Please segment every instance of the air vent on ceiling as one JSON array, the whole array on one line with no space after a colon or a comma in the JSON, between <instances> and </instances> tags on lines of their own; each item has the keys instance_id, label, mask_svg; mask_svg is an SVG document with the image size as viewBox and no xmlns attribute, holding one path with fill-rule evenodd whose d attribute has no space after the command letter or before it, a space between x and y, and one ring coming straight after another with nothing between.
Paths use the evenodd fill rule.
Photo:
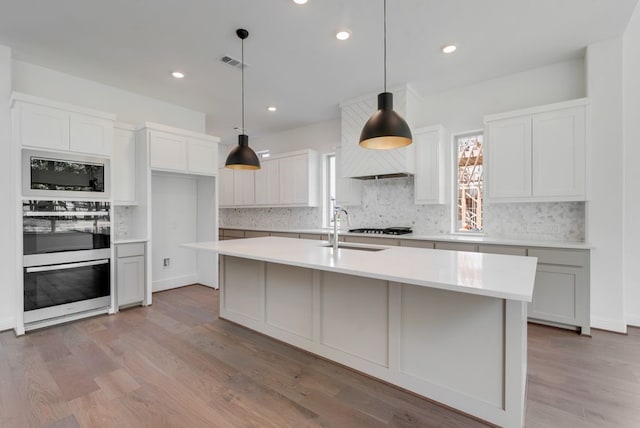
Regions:
<instances>
[{"instance_id":1,"label":"air vent on ceiling","mask_svg":"<svg viewBox=\"0 0 640 428\"><path fill-rule=\"evenodd\" d=\"M235 58L231 57L227 55L225 55L220 58L220 61L228 65L232 66L236 68L241 69L243 68L242 62L239 60ZM244 63L244 68L246 68L248 64Z\"/></svg>"}]
</instances>

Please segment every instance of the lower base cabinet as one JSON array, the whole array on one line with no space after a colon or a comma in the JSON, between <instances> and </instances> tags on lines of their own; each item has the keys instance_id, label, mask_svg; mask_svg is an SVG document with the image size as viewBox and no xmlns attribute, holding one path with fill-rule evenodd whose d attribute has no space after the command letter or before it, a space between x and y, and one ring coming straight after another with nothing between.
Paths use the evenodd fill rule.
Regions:
<instances>
[{"instance_id":1,"label":"lower base cabinet","mask_svg":"<svg viewBox=\"0 0 640 428\"><path fill-rule=\"evenodd\" d=\"M145 272L145 268L144 243L136 243L134 244L118 244L117 249L116 275L117 297L118 307L140 304L144 302Z\"/></svg>"}]
</instances>

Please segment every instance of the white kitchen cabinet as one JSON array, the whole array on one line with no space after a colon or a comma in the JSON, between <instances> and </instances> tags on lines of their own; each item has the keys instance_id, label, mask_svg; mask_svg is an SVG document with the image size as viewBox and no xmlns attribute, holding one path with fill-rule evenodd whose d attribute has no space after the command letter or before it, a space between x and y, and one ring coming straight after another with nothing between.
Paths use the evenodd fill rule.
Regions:
<instances>
[{"instance_id":1,"label":"white kitchen cabinet","mask_svg":"<svg viewBox=\"0 0 640 428\"><path fill-rule=\"evenodd\" d=\"M234 204L234 170L225 167L219 169L218 176L218 183L219 203L220 207L232 207Z\"/></svg>"},{"instance_id":2,"label":"white kitchen cabinet","mask_svg":"<svg viewBox=\"0 0 640 428\"><path fill-rule=\"evenodd\" d=\"M304 155L299 155L280 159L280 174L279 178L280 188L280 202L283 204L304 204L307 202L309 195L308 178L309 174L307 157Z\"/></svg>"},{"instance_id":3,"label":"white kitchen cabinet","mask_svg":"<svg viewBox=\"0 0 640 428\"><path fill-rule=\"evenodd\" d=\"M342 206L360 206L362 203L362 180L345 177L342 171L342 152L341 148L336 148L335 153L336 194L335 195L337 205Z\"/></svg>"},{"instance_id":4,"label":"white kitchen cabinet","mask_svg":"<svg viewBox=\"0 0 640 428\"><path fill-rule=\"evenodd\" d=\"M489 202L576 201L586 200L586 160L587 99L581 99L572 101L485 117L485 144L486 197Z\"/></svg>"},{"instance_id":5,"label":"white kitchen cabinet","mask_svg":"<svg viewBox=\"0 0 640 428\"><path fill-rule=\"evenodd\" d=\"M197 174L208 175L215 175L218 165L218 145L210 141L188 137L187 140L187 168L189 172Z\"/></svg>"},{"instance_id":6,"label":"white kitchen cabinet","mask_svg":"<svg viewBox=\"0 0 640 428\"><path fill-rule=\"evenodd\" d=\"M538 259L532 302L528 306L528 317L533 321L539 321L561 325L578 326L582 335L590 335L590 323L589 254L587 250L557 249L529 248L528 255Z\"/></svg>"},{"instance_id":7,"label":"white kitchen cabinet","mask_svg":"<svg viewBox=\"0 0 640 428\"><path fill-rule=\"evenodd\" d=\"M444 129L440 126L433 126L414 130L413 135L416 153L416 165L414 179L414 199L416 204L442 204L446 202L444 186L445 182L444 176L445 164Z\"/></svg>"},{"instance_id":8,"label":"white kitchen cabinet","mask_svg":"<svg viewBox=\"0 0 640 428\"><path fill-rule=\"evenodd\" d=\"M586 142L586 110L584 106L580 106L533 115L533 120L532 191L534 197L577 197L581 199L585 194Z\"/></svg>"},{"instance_id":9,"label":"white kitchen cabinet","mask_svg":"<svg viewBox=\"0 0 640 428\"><path fill-rule=\"evenodd\" d=\"M239 206L250 206L255 204L255 174L253 170L233 170L233 193L234 205Z\"/></svg>"},{"instance_id":10,"label":"white kitchen cabinet","mask_svg":"<svg viewBox=\"0 0 640 428\"><path fill-rule=\"evenodd\" d=\"M112 168L113 185L112 192L114 203L121 205L128 205L135 204L136 200L136 156L135 133L133 129L128 127L117 127L114 132L114 140Z\"/></svg>"},{"instance_id":11,"label":"white kitchen cabinet","mask_svg":"<svg viewBox=\"0 0 640 428\"><path fill-rule=\"evenodd\" d=\"M157 169L179 171L183 172L187 170L187 152L186 137L170 133L155 131L150 131L149 135L150 139L150 164L151 168Z\"/></svg>"},{"instance_id":12,"label":"white kitchen cabinet","mask_svg":"<svg viewBox=\"0 0 640 428\"><path fill-rule=\"evenodd\" d=\"M111 157L113 144L114 122L114 115L56 102L18 93L14 93L12 97L12 107L17 139L22 146L46 149L64 152L72 152Z\"/></svg>"},{"instance_id":13,"label":"white kitchen cabinet","mask_svg":"<svg viewBox=\"0 0 640 428\"><path fill-rule=\"evenodd\" d=\"M476 244L457 242L435 242L435 249L444 250L458 251L469 252L476 252L477 248Z\"/></svg>"},{"instance_id":14,"label":"white kitchen cabinet","mask_svg":"<svg viewBox=\"0 0 640 428\"><path fill-rule=\"evenodd\" d=\"M276 205L280 203L280 162L277 158L273 160L262 160L260 169L255 171L255 203L258 205Z\"/></svg>"},{"instance_id":15,"label":"white kitchen cabinet","mask_svg":"<svg viewBox=\"0 0 640 428\"><path fill-rule=\"evenodd\" d=\"M70 113L70 136L69 149L73 152L88 153L101 155L109 158L112 154L112 150L114 134L114 122L111 120L74 113Z\"/></svg>"},{"instance_id":16,"label":"white kitchen cabinet","mask_svg":"<svg viewBox=\"0 0 640 428\"><path fill-rule=\"evenodd\" d=\"M487 197L492 199L511 198L526 198L531 197L531 145L532 141L530 117L503 120L487 123L485 134L486 135L484 151L486 162L486 173Z\"/></svg>"},{"instance_id":17,"label":"white kitchen cabinet","mask_svg":"<svg viewBox=\"0 0 640 428\"><path fill-rule=\"evenodd\" d=\"M145 287L145 243L131 243L129 244L116 244L116 283L118 307L126 306L134 304L140 304L144 301Z\"/></svg>"},{"instance_id":18,"label":"white kitchen cabinet","mask_svg":"<svg viewBox=\"0 0 640 428\"><path fill-rule=\"evenodd\" d=\"M150 167L155 170L166 171L189 174L216 176L218 169L218 146L219 138L186 130L179 129L146 122L145 127L148 131L149 149L150 153L149 158Z\"/></svg>"},{"instance_id":19,"label":"white kitchen cabinet","mask_svg":"<svg viewBox=\"0 0 640 428\"><path fill-rule=\"evenodd\" d=\"M28 103L21 103L16 107L20 113L19 124L22 145L26 146L65 151L69 151L69 138L70 132L69 113L59 109Z\"/></svg>"}]
</instances>

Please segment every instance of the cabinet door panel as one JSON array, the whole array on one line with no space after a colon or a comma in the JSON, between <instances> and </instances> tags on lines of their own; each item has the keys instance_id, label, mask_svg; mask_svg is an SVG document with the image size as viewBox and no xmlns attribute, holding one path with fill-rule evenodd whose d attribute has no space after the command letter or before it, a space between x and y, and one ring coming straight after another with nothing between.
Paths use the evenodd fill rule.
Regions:
<instances>
[{"instance_id":1,"label":"cabinet door panel","mask_svg":"<svg viewBox=\"0 0 640 428\"><path fill-rule=\"evenodd\" d=\"M42 148L69 151L70 119L69 113L61 110L27 103L20 104L21 114L20 121L21 141L22 145Z\"/></svg>"},{"instance_id":2,"label":"cabinet door panel","mask_svg":"<svg viewBox=\"0 0 640 428\"><path fill-rule=\"evenodd\" d=\"M416 172L414 177L415 189L414 195L416 204L438 204L444 202L443 179L442 175L443 167L443 149L441 146L441 129L431 129L426 131L417 131L414 136L414 141L416 145Z\"/></svg>"},{"instance_id":3,"label":"cabinet door panel","mask_svg":"<svg viewBox=\"0 0 640 428\"><path fill-rule=\"evenodd\" d=\"M255 171L255 203L259 205L276 204L280 202L279 160L272 160L270 161L261 161L261 169Z\"/></svg>"},{"instance_id":4,"label":"cabinet door panel","mask_svg":"<svg viewBox=\"0 0 640 428\"><path fill-rule=\"evenodd\" d=\"M306 155L299 155L286 158L280 159L280 203L285 204L305 204L308 202L309 192L308 159Z\"/></svg>"},{"instance_id":5,"label":"cabinet door panel","mask_svg":"<svg viewBox=\"0 0 640 428\"><path fill-rule=\"evenodd\" d=\"M187 156L188 154L187 164L189 172L192 172L198 174L215 175L218 168L218 145L210 141L188 138L187 143Z\"/></svg>"},{"instance_id":6,"label":"cabinet door panel","mask_svg":"<svg viewBox=\"0 0 640 428\"><path fill-rule=\"evenodd\" d=\"M115 201L126 202L135 202L135 167L136 163L135 148L135 135L133 131L121 129L114 130L114 149L112 166L113 168L113 197Z\"/></svg>"},{"instance_id":7,"label":"cabinet door panel","mask_svg":"<svg viewBox=\"0 0 640 428\"><path fill-rule=\"evenodd\" d=\"M529 307L528 317L576 325L576 291L578 275L576 268L570 268L539 264L537 270L532 302Z\"/></svg>"},{"instance_id":8,"label":"cabinet door panel","mask_svg":"<svg viewBox=\"0 0 640 428\"><path fill-rule=\"evenodd\" d=\"M585 114L585 108L582 106L569 109L564 109L536 115L533 118L533 197L556 196L584 196L585 190L586 135Z\"/></svg>"},{"instance_id":9,"label":"cabinet door panel","mask_svg":"<svg viewBox=\"0 0 640 428\"><path fill-rule=\"evenodd\" d=\"M154 131L150 131L150 166L153 168L183 171L187 171L187 155L186 138L181 136Z\"/></svg>"},{"instance_id":10,"label":"cabinet door panel","mask_svg":"<svg viewBox=\"0 0 640 428\"><path fill-rule=\"evenodd\" d=\"M487 197L493 199L527 197L531 197L531 117L519 118L493 121L488 123L486 129L487 138L485 149L488 193Z\"/></svg>"},{"instance_id":11,"label":"cabinet door panel","mask_svg":"<svg viewBox=\"0 0 640 428\"><path fill-rule=\"evenodd\" d=\"M117 259L117 280L118 306L141 302L144 298L144 256L136 256Z\"/></svg>"},{"instance_id":12,"label":"cabinet door panel","mask_svg":"<svg viewBox=\"0 0 640 428\"><path fill-rule=\"evenodd\" d=\"M234 176L234 205L238 206L255 205L255 173L251 170L233 170Z\"/></svg>"},{"instance_id":13,"label":"cabinet door panel","mask_svg":"<svg viewBox=\"0 0 640 428\"><path fill-rule=\"evenodd\" d=\"M70 118L70 143L69 147L71 151L106 156L111 156L112 152L113 140L114 133L113 122L109 120L75 113L71 113Z\"/></svg>"}]
</instances>

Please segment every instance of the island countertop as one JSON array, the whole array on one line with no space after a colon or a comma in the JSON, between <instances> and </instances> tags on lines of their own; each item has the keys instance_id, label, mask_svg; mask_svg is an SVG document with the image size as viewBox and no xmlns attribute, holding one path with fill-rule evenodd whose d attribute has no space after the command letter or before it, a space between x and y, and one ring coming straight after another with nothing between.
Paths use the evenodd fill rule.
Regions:
<instances>
[{"instance_id":1,"label":"island countertop","mask_svg":"<svg viewBox=\"0 0 640 428\"><path fill-rule=\"evenodd\" d=\"M368 248L384 248L380 251L365 251L345 248L339 249L336 255L326 241L274 237L262 237L236 240L201 242L182 244L186 247L237 257L366 277L503 299L531 302L537 262L536 257L512 256L404 247L348 244Z\"/></svg>"}]
</instances>

